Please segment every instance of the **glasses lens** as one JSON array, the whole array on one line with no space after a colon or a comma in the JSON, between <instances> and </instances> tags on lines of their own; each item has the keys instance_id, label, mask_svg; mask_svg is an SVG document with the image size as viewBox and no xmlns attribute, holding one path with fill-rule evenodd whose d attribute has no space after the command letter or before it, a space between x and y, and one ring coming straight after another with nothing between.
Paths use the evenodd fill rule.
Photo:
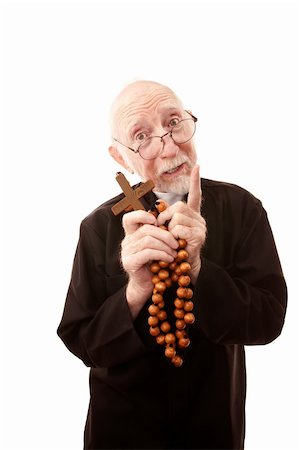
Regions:
<instances>
[{"instance_id":1,"label":"glasses lens","mask_svg":"<svg viewBox=\"0 0 299 450\"><path fill-rule=\"evenodd\" d=\"M163 142L161 138L159 137L153 137L146 139L139 147L139 153L142 158L147 160L154 159L159 155L163 147Z\"/></svg>"},{"instance_id":2,"label":"glasses lens","mask_svg":"<svg viewBox=\"0 0 299 450\"><path fill-rule=\"evenodd\" d=\"M195 122L191 119L184 119L174 126L172 130L172 136L173 140L177 143L184 143L190 140L193 136L195 132L195 126L196 128Z\"/></svg>"}]
</instances>

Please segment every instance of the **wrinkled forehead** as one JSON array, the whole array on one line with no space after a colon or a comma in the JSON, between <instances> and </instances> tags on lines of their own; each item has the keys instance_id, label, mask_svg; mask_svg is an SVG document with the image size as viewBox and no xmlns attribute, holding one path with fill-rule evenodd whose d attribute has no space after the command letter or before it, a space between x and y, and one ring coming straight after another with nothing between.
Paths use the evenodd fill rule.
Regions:
<instances>
[{"instance_id":1,"label":"wrinkled forehead","mask_svg":"<svg viewBox=\"0 0 299 450\"><path fill-rule=\"evenodd\" d=\"M144 83L140 82L133 85L129 85L116 99L112 107L111 114L111 124L114 131L120 131L120 128L127 127L140 119L147 117L152 117L176 110L182 110L183 106L180 100L171 89L166 86L154 83Z\"/></svg>"}]
</instances>

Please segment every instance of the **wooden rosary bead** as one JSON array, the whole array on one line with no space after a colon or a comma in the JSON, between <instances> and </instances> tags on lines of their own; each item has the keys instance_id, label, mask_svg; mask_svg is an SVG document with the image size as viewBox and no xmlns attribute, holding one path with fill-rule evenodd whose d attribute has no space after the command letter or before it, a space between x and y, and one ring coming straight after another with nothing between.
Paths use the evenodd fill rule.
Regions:
<instances>
[{"instance_id":1,"label":"wooden rosary bead","mask_svg":"<svg viewBox=\"0 0 299 450\"><path fill-rule=\"evenodd\" d=\"M159 322L159 320L157 316L149 316L148 320L148 324L153 327L157 326Z\"/></svg>"},{"instance_id":2,"label":"wooden rosary bead","mask_svg":"<svg viewBox=\"0 0 299 450\"><path fill-rule=\"evenodd\" d=\"M187 312L189 312L193 310L194 305L192 301L189 300L184 302L185 303L184 306L184 310Z\"/></svg>"},{"instance_id":3,"label":"wooden rosary bead","mask_svg":"<svg viewBox=\"0 0 299 450\"><path fill-rule=\"evenodd\" d=\"M175 334L177 338L177 339L186 338L187 336L187 334L185 330L177 330L176 329Z\"/></svg>"},{"instance_id":4,"label":"wooden rosary bead","mask_svg":"<svg viewBox=\"0 0 299 450\"><path fill-rule=\"evenodd\" d=\"M163 296L161 294L157 293L156 293L152 295L152 300L154 304L158 304L163 301Z\"/></svg>"},{"instance_id":5,"label":"wooden rosary bead","mask_svg":"<svg viewBox=\"0 0 299 450\"><path fill-rule=\"evenodd\" d=\"M170 331L171 327L168 321L165 321L161 323L160 327L161 331L165 332L163 333L168 333Z\"/></svg>"},{"instance_id":6,"label":"wooden rosary bead","mask_svg":"<svg viewBox=\"0 0 299 450\"><path fill-rule=\"evenodd\" d=\"M176 355L172 358L171 362L175 367L179 367L183 364L183 360L181 356L177 355Z\"/></svg>"},{"instance_id":7,"label":"wooden rosary bead","mask_svg":"<svg viewBox=\"0 0 299 450\"><path fill-rule=\"evenodd\" d=\"M160 345L164 345L165 343L165 335L163 334L158 334L160 335L156 336L156 342Z\"/></svg>"},{"instance_id":8,"label":"wooden rosary bead","mask_svg":"<svg viewBox=\"0 0 299 450\"><path fill-rule=\"evenodd\" d=\"M167 288L171 287L172 285L172 281L170 277L166 279L165 282Z\"/></svg>"},{"instance_id":9,"label":"wooden rosary bead","mask_svg":"<svg viewBox=\"0 0 299 450\"><path fill-rule=\"evenodd\" d=\"M176 308L180 309L184 308L185 303L183 299L179 298L176 298L174 302L174 304Z\"/></svg>"},{"instance_id":10,"label":"wooden rosary bead","mask_svg":"<svg viewBox=\"0 0 299 450\"><path fill-rule=\"evenodd\" d=\"M162 321L166 320L167 316L167 315L166 311L162 310L159 310L158 314L157 315L157 316L159 320L159 321L163 322Z\"/></svg>"},{"instance_id":11,"label":"wooden rosary bead","mask_svg":"<svg viewBox=\"0 0 299 450\"><path fill-rule=\"evenodd\" d=\"M183 262L180 264L180 268L182 272L182 273L186 273L191 270L191 265L187 262Z\"/></svg>"},{"instance_id":12,"label":"wooden rosary bead","mask_svg":"<svg viewBox=\"0 0 299 450\"><path fill-rule=\"evenodd\" d=\"M158 272L158 276L160 280L165 281L168 277L169 279L169 272L167 270L163 269L162 269Z\"/></svg>"},{"instance_id":13,"label":"wooden rosary bead","mask_svg":"<svg viewBox=\"0 0 299 450\"><path fill-rule=\"evenodd\" d=\"M179 238L177 241L179 245L179 248L182 249L186 247L187 245L187 241L184 239Z\"/></svg>"},{"instance_id":14,"label":"wooden rosary bead","mask_svg":"<svg viewBox=\"0 0 299 450\"><path fill-rule=\"evenodd\" d=\"M187 313L186 313L184 317L184 321L189 324L190 324L194 323L195 319L195 317L193 313L189 312Z\"/></svg>"},{"instance_id":15,"label":"wooden rosary bead","mask_svg":"<svg viewBox=\"0 0 299 450\"><path fill-rule=\"evenodd\" d=\"M167 227L164 225L160 225L159 228L167 231Z\"/></svg>"},{"instance_id":16,"label":"wooden rosary bead","mask_svg":"<svg viewBox=\"0 0 299 450\"><path fill-rule=\"evenodd\" d=\"M178 344L179 348L187 348L190 344L190 339L188 338L183 337L179 339Z\"/></svg>"},{"instance_id":17,"label":"wooden rosary bead","mask_svg":"<svg viewBox=\"0 0 299 450\"><path fill-rule=\"evenodd\" d=\"M162 281L158 281L160 282L155 283L155 287L157 291L157 292L161 293L161 292L163 293L166 289L166 284Z\"/></svg>"},{"instance_id":18,"label":"wooden rosary bead","mask_svg":"<svg viewBox=\"0 0 299 450\"><path fill-rule=\"evenodd\" d=\"M155 204L155 206L159 213L163 212L166 208L166 204L162 201L156 201Z\"/></svg>"},{"instance_id":19,"label":"wooden rosary bead","mask_svg":"<svg viewBox=\"0 0 299 450\"><path fill-rule=\"evenodd\" d=\"M175 325L176 323L176 328L179 330L181 330L185 328L186 327L186 323L185 320L181 319L177 319Z\"/></svg>"},{"instance_id":20,"label":"wooden rosary bead","mask_svg":"<svg viewBox=\"0 0 299 450\"><path fill-rule=\"evenodd\" d=\"M181 286L185 287L189 285L191 281L191 278L187 275L181 275L178 280L178 284Z\"/></svg>"},{"instance_id":21,"label":"wooden rosary bead","mask_svg":"<svg viewBox=\"0 0 299 450\"><path fill-rule=\"evenodd\" d=\"M151 304L148 308L148 310L149 314L153 316L157 315L160 311L160 309L157 305Z\"/></svg>"},{"instance_id":22,"label":"wooden rosary bead","mask_svg":"<svg viewBox=\"0 0 299 450\"><path fill-rule=\"evenodd\" d=\"M175 272L176 275L181 276L183 273L180 267L181 266L177 266L174 272Z\"/></svg>"},{"instance_id":23,"label":"wooden rosary bead","mask_svg":"<svg viewBox=\"0 0 299 450\"><path fill-rule=\"evenodd\" d=\"M173 263L170 263L168 267L169 267L170 270L173 271L175 270L177 266L176 262L171 262Z\"/></svg>"},{"instance_id":24,"label":"wooden rosary bead","mask_svg":"<svg viewBox=\"0 0 299 450\"><path fill-rule=\"evenodd\" d=\"M158 308L159 306L160 310L163 308L164 308L165 304L164 300L162 300L162 301L158 303Z\"/></svg>"},{"instance_id":25,"label":"wooden rosary bead","mask_svg":"<svg viewBox=\"0 0 299 450\"><path fill-rule=\"evenodd\" d=\"M153 276L151 280L152 280L152 282L154 285L160 281L160 279L158 275L157 274Z\"/></svg>"},{"instance_id":26,"label":"wooden rosary bead","mask_svg":"<svg viewBox=\"0 0 299 450\"><path fill-rule=\"evenodd\" d=\"M160 268L159 264L155 262L150 265L150 269L152 273L156 273L159 272Z\"/></svg>"},{"instance_id":27,"label":"wooden rosary bead","mask_svg":"<svg viewBox=\"0 0 299 450\"><path fill-rule=\"evenodd\" d=\"M191 288L186 288L186 294L185 298L187 299L191 299L193 296L193 292Z\"/></svg>"},{"instance_id":28,"label":"wooden rosary bead","mask_svg":"<svg viewBox=\"0 0 299 450\"><path fill-rule=\"evenodd\" d=\"M158 263L161 269L162 268L167 268L169 265L169 263L164 261L159 261Z\"/></svg>"},{"instance_id":29,"label":"wooden rosary bead","mask_svg":"<svg viewBox=\"0 0 299 450\"><path fill-rule=\"evenodd\" d=\"M177 254L176 261L183 262L181 261L185 261L187 260L189 255L187 251L184 249L180 249L182 250L179 250Z\"/></svg>"},{"instance_id":30,"label":"wooden rosary bead","mask_svg":"<svg viewBox=\"0 0 299 450\"><path fill-rule=\"evenodd\" d=\"M186 313L185 313L184 309L175 309L174 312L174 316L178 319L183 319Z\"/></svg>"},{"instance_id":31,"label":"wooden rosary bead","mask_svg":"<svg viewBox=\"0 0 299 450\"><path fill-rule=\"evenodd\" d=\"M175 284L178 280L179 276L174 272L171 274L171 279Z\"/></svg>"},{"instance_id":32,"label":"wooden rosary bead","mask_svg":"<svg viewBox=\"0 0 299 450\"><path fill-rule=\"evenodd\" d=\"M186 296L186 289L188 288L180 287L179 287L176 292L178 297L181 298L185 298Z\"/></svg>"},{"instance_id":33,"label":"wooden rosary bead","mask_svg":"<svg viewBox=\"0 0 299 450\"><path fill-rule=\"evenodd\" d=\"M174 344L176 339L175 335L172 333L167 333L165 336L165 342L168 344Z\"/></svg>"},{"instance_id":34,"label":"wooden rosary bead","mask_svg":"<svg viewBox=\"0 0 299 450\"><path fill-rule=\"evenodd\" d=\"M159 335L160 334L160 330L159 327L150 327L150 329L149 330L151 335L155 337Z\"/></svg>"},{"instance_id":35,"label":"wooden rosary bead","mask_svg":"<svg viewBox=\"0 0 299 450\"><path fill-rule=\"evenodd\" d=\"M167 346L165 350L165 356L170 359L173 359L176 353L175 350L172 346Z\"/></svg>"}]
</instances>

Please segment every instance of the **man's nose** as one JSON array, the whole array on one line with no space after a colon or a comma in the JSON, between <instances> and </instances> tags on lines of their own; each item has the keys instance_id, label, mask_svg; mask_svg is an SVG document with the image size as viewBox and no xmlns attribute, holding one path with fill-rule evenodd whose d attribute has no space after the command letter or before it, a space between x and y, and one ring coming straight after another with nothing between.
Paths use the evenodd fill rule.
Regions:
<instances>
[{"instance_id":1,"label":"man's nose","mask_svg":"<svg viewBox=\"0 0 299 450\"><path fill-rule=\"evenodd\" d=\"M165 135L161 138L163 142L163 147L161 152L159 156L161 158L166 158L175 157L177 154L179 149L178 145L174 142L170 133L166 135Z\"/></svg>"}]
</instances>

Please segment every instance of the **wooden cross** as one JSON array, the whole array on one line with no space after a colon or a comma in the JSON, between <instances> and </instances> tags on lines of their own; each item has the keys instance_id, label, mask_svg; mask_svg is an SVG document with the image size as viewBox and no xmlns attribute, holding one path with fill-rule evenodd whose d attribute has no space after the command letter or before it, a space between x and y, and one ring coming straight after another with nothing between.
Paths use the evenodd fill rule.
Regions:
<instances>
[{"instance_id":1,"label":"wooden cross","mask_svg":"<svg viewBox=\"0 0 299 450\"><path fill-rule=\"evenodd\" d=\"M146 210L139 199L151 190L154 186L153 180L149 180L142 184L134 190L130 185L125 176L121 172L117 172L116 179L122 189L125 196L124 198L114 205L111 209L115 216L124 211L131 211L132 209L137 210Z\"/></svg>"}]
</instances>

